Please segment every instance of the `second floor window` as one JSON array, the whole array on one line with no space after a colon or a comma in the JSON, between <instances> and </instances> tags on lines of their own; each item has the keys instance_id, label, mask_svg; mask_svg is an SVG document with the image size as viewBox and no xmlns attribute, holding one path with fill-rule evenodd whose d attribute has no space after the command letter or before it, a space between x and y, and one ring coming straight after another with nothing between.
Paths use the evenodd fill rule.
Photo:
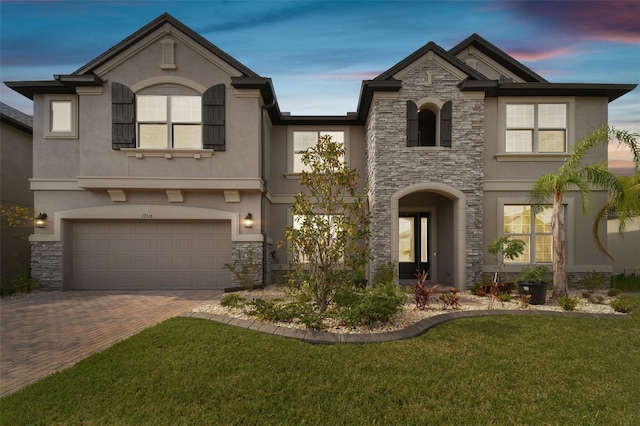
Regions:
<instances>
[{"instance_id":1,"label":"second floor window","mask_svg":"<svg viewBox=\"0 0 640 426\"><path fill-rule=\"evenodd\" d=\"M537 104L506 104L506 126L505 151L512 153L566 153L567 139L567 104L563 103L551 104L541 103Z\"/></svg>"},{"instance_id":2,"label":"second floor window","mask_svg":"<svg viewBox=\"0 0 640 426\"><path fill-rule=\"evenodd\" d=\"M303 171L310 171L310 168L302 163L302 157L306 150L313 147L317 144L319 137L329 135L333 141L344 145L344 131L293 131L293 173L299 173Z\"/></svg>"},{"instance_id":3,"label":"second floor window","mask_svg":"<svg viewBox=\"0 0 640 426\"><path fill-rule=\"evenodd\" d=\"M202 102L200 96L168 96L146 95L136 97L136 110L138 138L138 148L157 148L202 149Z\"/></svg>"}]
</instances>

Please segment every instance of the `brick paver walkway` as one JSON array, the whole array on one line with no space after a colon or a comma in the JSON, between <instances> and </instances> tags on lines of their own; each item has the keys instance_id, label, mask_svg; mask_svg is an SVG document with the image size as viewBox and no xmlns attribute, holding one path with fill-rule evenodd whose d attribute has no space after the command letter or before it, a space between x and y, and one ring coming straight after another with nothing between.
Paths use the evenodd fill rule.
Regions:
<instances>
[{"instance_id":1,"label":"brick paver walkway","mask_svg":"<svg viewBox=\"0 0 640 426\"><path fill-rule=\"evenodd\" d=\"M91 354L105 349L115 343L166 319L189 311L194 307L218 298L223 294L219 291L166 291L122 292L74 291L41 293L28 298L0 301L0 396L6 395L50 374L70 366Z\"/></svg>"}]
</instances>

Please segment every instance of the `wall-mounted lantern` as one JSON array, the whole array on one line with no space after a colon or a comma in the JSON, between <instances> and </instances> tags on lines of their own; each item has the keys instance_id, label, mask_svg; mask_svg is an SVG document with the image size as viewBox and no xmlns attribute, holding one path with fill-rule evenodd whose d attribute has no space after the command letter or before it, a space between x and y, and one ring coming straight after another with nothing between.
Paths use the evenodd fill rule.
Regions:
<instances>
[{"instance_id":1,"label":"wall-mounted lantern","mask_svg":"<svg viewBox=\"0 0 640 426\"><path fill-rule=\"evenodd\" d=\"M244 219L244 224L245 228L252 228L253 226L253 217L251 213L248 213L246 217Z\"/></svg>"},{"instance_id":2,"label":"wall-mounted lantern","mask_svg":"<svg viewBox=\"0 0 640 426\"><path fill-rule=\"evenodd\" d=\"M35 218L35 227L38 228L45 228L46 223L47 215L46 213L39 213Z\"/></svg>"}]
</instances>

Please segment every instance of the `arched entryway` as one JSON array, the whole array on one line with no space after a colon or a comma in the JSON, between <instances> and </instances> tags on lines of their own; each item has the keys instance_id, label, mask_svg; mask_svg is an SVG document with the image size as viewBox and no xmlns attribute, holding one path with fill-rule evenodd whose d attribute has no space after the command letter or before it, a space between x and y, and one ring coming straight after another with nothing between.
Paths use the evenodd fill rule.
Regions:
<instances>
[{"instance_id":1,"label":"arched entryway","mask_svg":"<svg viewBox=\"0 0 640 426\"><path fill-rule=\"evenodd\" d=\"M392 260L397 261L399 265L400 280L413 279L416 270L429 270L429 280L447 286L454 286L459 289L465 289L467 285L465 269L466 261L466 196L456 188L440 183L418 183L397 191L392 197L391 216L391 250Z\"/></svg>"}]
</instances>

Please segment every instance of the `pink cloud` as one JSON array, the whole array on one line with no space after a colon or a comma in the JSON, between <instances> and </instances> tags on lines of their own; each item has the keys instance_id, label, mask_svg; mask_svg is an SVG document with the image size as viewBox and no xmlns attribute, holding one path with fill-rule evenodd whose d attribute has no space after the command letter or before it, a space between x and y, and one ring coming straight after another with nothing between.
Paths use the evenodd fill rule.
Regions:
<instances>
[{"instance_id":1,"label":"pink cloud","mask_svg":"<svg viewBox=\"0 0 640 426\"><path fill-rule=\"evenodd\" d=\"M636 44L640 44L640 25L638 24L640 15L640 2L628 0L592 1L526 1L519 0L508 2L509 8L514 11L527 17L537 19L543 24L556 30L575 35L580 38Z\"/></svg>"},{"instance_id":2,"label":"pink cloud","mask_svg":"<svg viewBox=\"0 0 640 426\"><path fill-rule=\"evenodd\" d=\"M322 74L308 76L310 77L320 79L353 79L364 80L373 79L383 72L381 71L377 72L364 72L344 73L340 73Z\"/></svg>"},{"instance_id":3,"label":"pink cloud","mask_svg":"<svg viewBox=\"0 0 640 426\"><path fill-rule=\"evenodd\" d=\"M546 60L551 59L556 57L565 56L570 53L572 53L572 49L568 48L560 48L551 50L531 51L523 51L511 50L507 52L511 56L520 61L525 61L534 62Z\"/></svg>"}]
</instances>

